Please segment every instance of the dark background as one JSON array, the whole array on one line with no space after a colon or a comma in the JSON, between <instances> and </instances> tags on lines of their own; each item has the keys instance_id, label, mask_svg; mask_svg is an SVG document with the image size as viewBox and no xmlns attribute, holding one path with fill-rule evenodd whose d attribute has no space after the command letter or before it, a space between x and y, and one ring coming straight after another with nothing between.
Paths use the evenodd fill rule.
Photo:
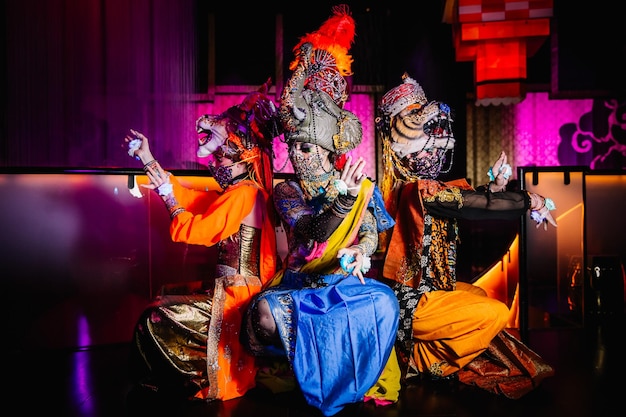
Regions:
<instances>
[{"instance_id":1,"label":"dark background","mask_svg":"<svg viewBox=\"0 0 626 417\"><path fill-rule=\"evenodd\" d=\"M473 62L455 62L451 24L442 24L445 1L411 2L392 0L346 1L356 22L357 35L351 53L354 57L353 72L353 83L357 85L383 85L390 88L398 84L398 78L405 70L418 76L426 91L445 101L451 101L461 92L470 94L473 90ZM601 0L580 4L567 0L554 0L552 34L534 55L528 57L527 78L528 84L537 88L549 86L553 76L559 78L554 93L565 98L586 98L624 94L626 90L626 15L616 10L616 2ZM239 5L230 5L223 2L216 5L200 1L198 5L199 26L208 12L217 13L218 62L227 63L226 67L218 68L217 84L257 84L263 81L257 69L274 66L274 33L266 32L277 13L284 15L286 53L303 34L316 30L330 16L332 7L340 2L320 1L307 3L295 2L252 5L242 10ZM231 65L239 61L242 65Z\"/></svg>"},{"instance_id":2,"label":"dark background","mask_svg":"<svg viewBox=\"0 0 626 417\"><path fill-rule=\"evenodd\" d=\"M130 125L151 133L165 164L176 169L187 157L170 138L190 134L198 111L197 103L211 100L206 93L216 86L259 86L271 76L276 86L287 80L293 47L304 34L314 31L331 15L335 1L297 2L260 2L244 5L238 2L198 0L136 0L125 2L109 0L10 0L0 3L0 32L5 36L0 44L0 98L4 111L0 111L0 167L126 167L131 161L119 152L119 141ZM466 106L474 100L474 62L456 62L452 24L442 22L446 0L407 2L396 0L347 1L356 22L356 38L350 52L354 59L351 86L370 87L382 92L398 85L405 71L422 85L428 98L448 103L454 112L457 147L451 177L466 177ZM527 60L527 91L549 92L552 99L626 98L626 17L608 0L579 4L566 0L555 0L551 34ZM277 56L277 27L282 28L282 56ZM214 69L209 66L209 50L214 47ZM282 68L282 80L276 78L276 68Z\"/></svg>"}]
</instances>

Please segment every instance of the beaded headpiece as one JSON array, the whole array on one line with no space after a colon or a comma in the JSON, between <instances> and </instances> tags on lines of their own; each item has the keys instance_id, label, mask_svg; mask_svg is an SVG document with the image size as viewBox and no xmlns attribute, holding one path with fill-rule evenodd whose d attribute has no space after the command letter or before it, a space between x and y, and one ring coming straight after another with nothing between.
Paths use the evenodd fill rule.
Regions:
<instances>
[{"instance_id":1,"label":"beaded headpiece","mask_svg":"<svg viewBox=\"0 0 626 417\"><path fill-rule=\"evenodd\" d=\"M285 86L281 98L280 115L285 131L284 140L288 143L299 142L312 143L332 152L341 155L355 148L362 140L362 128L359 120L352 112L342 109L348 97L348 84L343 76L351 75L352 57L347 53L355 37L355 24L347 5L343 4L334 7L332 16L325 21L317 31L304 35L293 49L296 57L289 66L294 71Z\"/></svg>"},{"instance_id":2,"label":"beaded headpiece","mask_svg":"<svg viewBox=\"0 0 626 417\"><path fill-rule=\"evenodd\" d=\"M327 50L316 49L311 52L308 76L305 82L305 88L315 91L322 91L329 95L338 106L343 107L348 98L347 83L337 66L333 55Z\"/></svg>"},{"instance_id":3,"label":"beaded headpiece","mask_svg":"<svg viewBox=\"0 0 626 417\"><path fill-rule=\"evenodd\" d=\"M332 15L322 24L318 30L302 36L293 49L295 56L289 67L293 72L303 59L307 59L309 63L305 85L308 89L323 91L330 95L337 104L343 107L348 98L347 85L344 77L352 75L351 65L354 59L348 52L355 39L355 22L350 13L349 7L345 4L332 7ZM312 53L307 57L302 57L303 45L309 43L312 47Z\"/></svg>"},{"instance_id":4,"label":"beaded headpiece","mask_svg":"<svg viewBox=\"0 0 626 417\"><path fill-rule=\"evenodd\" d=\"M384 115L388 117L394 117L401 111L409 106L414 105L425 106L428 102L423 89L413 78L409 77L407 73L404 73L402 77L403 83L387 92L382 98L379 105L379 111Z\"/></svg>"}]
</instances>

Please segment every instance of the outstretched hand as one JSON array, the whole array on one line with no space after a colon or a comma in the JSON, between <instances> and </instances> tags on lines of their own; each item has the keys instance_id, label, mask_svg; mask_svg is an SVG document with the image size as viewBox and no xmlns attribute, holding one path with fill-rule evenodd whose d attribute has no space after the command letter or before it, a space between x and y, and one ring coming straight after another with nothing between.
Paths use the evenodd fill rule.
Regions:
<instances>
[{"instance_id":1,"label":"outstretched hand","mask_svg":"<svg viewBox=\"0 0 626 417\"><path fill-rule=\"evenodd\" d=\"M510 178L512 174L512 170L511 166L507 162L507 158L506 153L502 151L497 161L493 165L490 171L490 178L493 183L490 191L496 192L505 190Z\"/></svg>"},{"instance_id":2,"label":"outstretched hand","mask_svg":"<svg viewBox=\"0 0 626 417\"><path fill-rule=\"evenodd\" d=\"M536 228L539 228L543 223L544 230L548 230L548 223L555 227L557 227L557 223L555 219L553 217L548 209L544 207L540 210L537 211L539 215L540 217L541 215L541 221L537 222Z\"/></svg>"},{"instance_id":3,"label":"outstretched hand","mask_svg":"<svg viewBox=\"0 0 626 417\"><path fill-rule=\"evenodd\" d=\"M346 183L348 193L354 197L357 196L360 190L360 187L363 181L367 176L363 171L365 164L365 160L361 157L358 158L356 162L352 165L352 157L348 155L344 166L341 173L340 179Z\"/></svg>"},{"instance_id":4,"label":"outstretched hand","mask_svg":"<svg viewBox=\"0 0 626 417\"><path fill-rule=\"evenodd\" d=\"M127 148L129 155L141 161L144 165L144 171L151 183L146 184L141 184L141 187L154 190L159 188L163 184L169 183L169 173L165 172L153 156L150 150L148 138L140 132L132 129L130 129L130 134L127 134L124 139L124 143L122 146Z\"/></svg>"},{"instance_id":5,"label":"outstretched hand","mask_svg":"<svg viewBox=\"0 0 626 417\"><path fill-rule=\"evenodd\" d=\"M550 212L556 208L553 201L549 198L547 198L535 193L529 193L530 201L531 218L537 223L536 227L539 228L543 223L544 230L548 229L548 223L557 228L557 223Z\"/></svg>"},{"instance_id":6,"label":"outstretched hand","mask_svg":"<svg viewBox=\"0 0 626 417\"><path fill-rule=\"evenodd\" d=\"M124 139L124 144L121 146L127 148L128 152L131 157L134 157L141 161L144 165L151 161L155 160L149 148L148 138L140 132L132 129L130 129L130 134L127 134Z\"/></svg>"}]
</instances>

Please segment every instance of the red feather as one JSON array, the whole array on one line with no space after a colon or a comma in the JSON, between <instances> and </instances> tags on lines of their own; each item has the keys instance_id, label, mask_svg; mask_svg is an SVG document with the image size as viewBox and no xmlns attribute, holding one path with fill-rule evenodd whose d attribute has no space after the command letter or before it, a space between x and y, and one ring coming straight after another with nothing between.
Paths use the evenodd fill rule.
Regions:
<instances>
[{"instance_id":1,"label":"red feather","mask_svg":"<svg viewBox=\"0 0 626 417\"><path fill-rule=\"evenodd\" d=\"M308 42L312 44L314 49L320 49L325 50L331 53L335 59L337 68L343 75L351 75L352 56L348 54L349 49L353 44L355 36L355 22L350 12L349 6L345 4L341 4L333 7L332 11L333 15L324 22L317 31L309 33L300 38L299 42L293 49L297 56L300 48L303 44ZM298 61L298 56L290 65L291 71L296 68Z\"/></svg>"}]
</instances>

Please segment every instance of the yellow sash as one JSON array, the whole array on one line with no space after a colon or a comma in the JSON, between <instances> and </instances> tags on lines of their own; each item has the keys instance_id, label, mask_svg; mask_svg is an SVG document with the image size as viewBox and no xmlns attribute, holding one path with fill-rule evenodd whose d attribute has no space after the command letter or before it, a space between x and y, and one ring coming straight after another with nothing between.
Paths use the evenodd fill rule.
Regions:
<instances>
[{"instance_id":1,"label":"yellow sash","mask_svg":"<svg viewBox=\"0 0 626 417\"><path fill-rule=\"evenodd\" d=\"M336 272L339 267L337 256L339 249L350 246L355 240L357 235L369 202L374 190L374 185L372 181L366 178L362 183L359 194L351 210L330 237L322 255L319 257L310 261L301 268L300 272L307 273L325 274ZM284 273L284 269L277 272L269 285L270 287L277 285L281 282Z\"/></svg>"}]
</instances>

